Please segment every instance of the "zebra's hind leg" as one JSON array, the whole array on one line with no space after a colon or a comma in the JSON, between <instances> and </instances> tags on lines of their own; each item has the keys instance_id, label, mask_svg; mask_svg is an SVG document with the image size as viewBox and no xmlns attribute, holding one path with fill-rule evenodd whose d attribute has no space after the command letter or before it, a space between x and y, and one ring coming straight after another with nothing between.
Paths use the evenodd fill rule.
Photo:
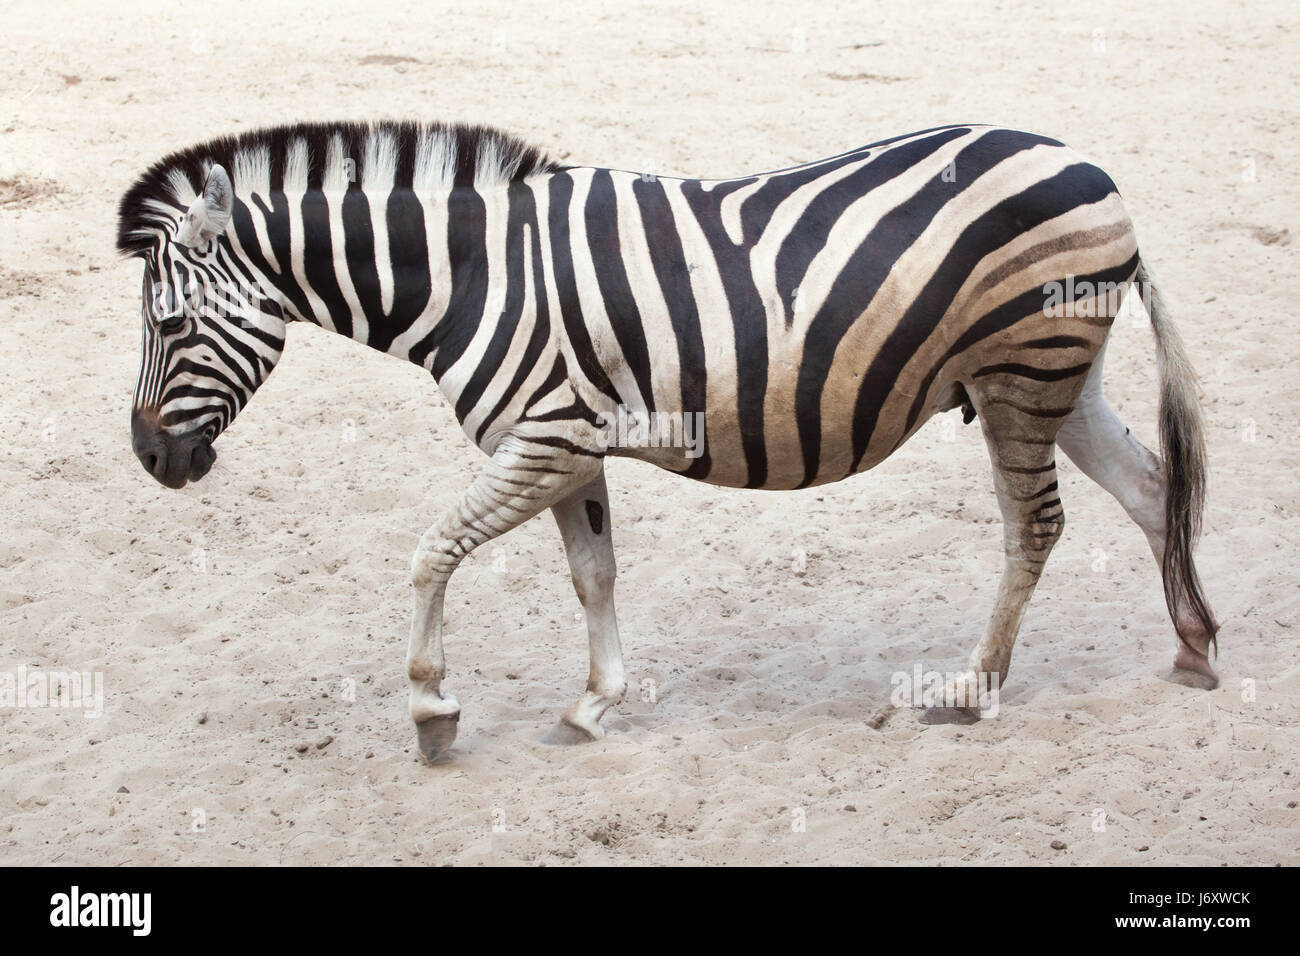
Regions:
<instances>
[{"instance_id":1,"label":"zebra's hind leg","mask_svg":"<svg viewBox=\"0 0 1300 956\"><path fill-rule=\"evenodd\" d=\"M1144 534L1158 565L1163 566L1166 544L1166 482L1160 458L1144 446L1119 419L1101 390L1102 356L1098 357L1074 411L1066 420L1057 436L1058 444L1080 470L1113 495ZM1206 690L1217 688L1219 680L1210 662L1209 654L1215 633L1191 612L1187 594L1179 594L1175 609L1176 647L1174 665L1167 679L1182 685Z\"/></svg>"},{"instance_id":2,"label":"zebra's hind leg","mask_svg":"<svg viewBox=\"0 0 1300 956\"><path fill-rule=\"evenodd\" d=\"M970 654L967 672L946 682L941 700L922 716L925 723L965 723L996 712L997 693L1005 680L1023 616L1048 557L1064 526L1064 515L1058 491L1054 435L1069 408L1042 407L1025 395L992 397L972 391L989 449L998 504L1003 518L1005 562L993 613L985 635Z\"/></svg>"},{"instance_id":3,"label":"zebra's hind leg","mask_svg":"<svg viewBox=\"0 0 1300 956\"><path fill-rule=\"evenodd\" d=\"M573 744L589 742L605 735L600 722L606 711L621 700L627 689L614 603L616 568L607 489L603 471L595 479L552 507L564 544L575 590L585 612L590 652L589 676L585 692L563 715L543 741L552 744Z\"/></svg>"},{"instance_id":4,"label":"zebra's hind leg","mask_svg":"<svg viewBox=\"0 0 1300 956\"><path fill-rule=\"evenodd\" d=\"M441 693L446 666L442 640L444 599L447 583L456 567L472 550L519 525L587 483L601 470L599 454L579 454L509 436L500 443L483 472L479 474L448 517L423 535L411 561L415 598L407 660L411 718L416 723L419 752L431 762L450 747L457 734L460 706L455 697Z\"/></svg>"}]
</instances>

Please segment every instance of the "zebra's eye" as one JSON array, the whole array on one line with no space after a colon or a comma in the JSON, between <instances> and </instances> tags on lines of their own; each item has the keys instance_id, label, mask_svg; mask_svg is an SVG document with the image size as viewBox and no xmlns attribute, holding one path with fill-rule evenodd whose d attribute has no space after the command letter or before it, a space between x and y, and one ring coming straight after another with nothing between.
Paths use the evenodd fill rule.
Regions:
<instances>
[{"instance_id":1,"label":"zebra's eye","mask_svg":"<svg viewBox=\"0 0 1300 956\"><path fill-rule=\"evenodd\" d=\"M163 318L159 323L159 328L164 334L171 335L179 333L185 327L186 317L184 312L179 312Z\"/></svg>"}]
</instances>

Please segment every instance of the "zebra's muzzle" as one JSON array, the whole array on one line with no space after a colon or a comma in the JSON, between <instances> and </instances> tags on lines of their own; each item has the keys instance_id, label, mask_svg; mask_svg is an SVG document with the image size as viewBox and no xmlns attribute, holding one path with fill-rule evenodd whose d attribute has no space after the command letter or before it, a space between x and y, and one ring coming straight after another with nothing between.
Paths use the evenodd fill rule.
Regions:
<instances>
[{"instance_id":1,"label":"zebra's muzzle","mask_svg":"<svg viewBox=\"0 0 1300 956\"><path fill-rule=\"evenodd\" d=\"M160 483L169 488L180 489L190 481L197 481L207 474L216 458L216 452L212 447L209 429L200 428L180 435L174 435L160 428L155 417L137 411L132 414L132 449L147 471Z\"/></svg>"}]
</instances>

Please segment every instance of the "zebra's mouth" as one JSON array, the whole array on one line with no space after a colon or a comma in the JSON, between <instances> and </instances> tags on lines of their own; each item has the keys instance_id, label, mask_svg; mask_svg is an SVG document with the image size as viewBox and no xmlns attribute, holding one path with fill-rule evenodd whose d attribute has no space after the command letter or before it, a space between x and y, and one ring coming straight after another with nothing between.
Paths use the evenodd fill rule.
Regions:
<instances>
[{"instance_id":1,"label":"zebra's mouth","mask_svg":"<svg viewBox=\"0 0 1300 956\"><path fill-rule=\"evenodd\" d=\"M189 481L197 481L208 473L216 459L216 453L209 441L205 440L195 447L191 453L189 467L187 476Z\"/></svg>"},{"instance_id":2,"label":"zebra's mouth","mask_svg":"<svg viewBox=\"0 0 1300 956\"><path fill-rule=\"evenodd\" d=\"M154 418L136 413L132 421L132 447L144 467L160 484L173 489L183 488L189 481L197 481L208 473L216 459L216 453L212 446L211 431L207 429L177 436L157 428Z\"/></svg>"},{"instance_id":3,"label":"zebra's mouth","mask_svg":"<svg viewBox=\"0 0 1300 956\"><path fill-rule=\"evenodd\" d=\"M181 446L167 449L165 453L145 456L141 459L145 467L161 485L174 489L183 488L188 482L201 480L209 471L216 459L216 452L208 442L204 441L187 450Z\"/></svg>"}]
</instances>

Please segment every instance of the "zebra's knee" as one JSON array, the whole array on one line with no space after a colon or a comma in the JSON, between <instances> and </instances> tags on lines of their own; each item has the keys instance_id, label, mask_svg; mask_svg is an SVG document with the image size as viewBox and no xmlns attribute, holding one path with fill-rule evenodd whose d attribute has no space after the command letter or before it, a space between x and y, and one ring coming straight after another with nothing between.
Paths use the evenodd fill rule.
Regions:
<instances>
[{"instance_id":1,"label":"zebra's knee","mask_svg":"<svg viewBox=\"0 0 1300 956\"><path fill-rule=\"evenodd\" d=\"M1053 509L1043 509L1042 513L1036 513L1026 526L1022 537L1025 545L1037 550L1048 550L1060 539L1065 526L1065 515L1057 504Z\"/></svg>"},{"instance_id":2,"label":"zebra's knee","mask_svg":"<svg viewBox=\"0 0 1300 956\"><path fill-rule=\"evenodd\" d=\"M411 582L416 591L423 591L446 582L457 562L451 543L441 539L427 540L423 538L413 553L411 567Z\"/></svg>"},{"instance_id":3,"label":"zebra's knee","mask_svg":"<svg viewBox=\"0 0 1300 956\"><path fill-rule=\"evenodd\" d=\"M412 557L411 570L411 584L418 591L426 589L433 584L434 574L434 566L431 553L421 548L416 549Z\"/></svg>"}]
</instances>

